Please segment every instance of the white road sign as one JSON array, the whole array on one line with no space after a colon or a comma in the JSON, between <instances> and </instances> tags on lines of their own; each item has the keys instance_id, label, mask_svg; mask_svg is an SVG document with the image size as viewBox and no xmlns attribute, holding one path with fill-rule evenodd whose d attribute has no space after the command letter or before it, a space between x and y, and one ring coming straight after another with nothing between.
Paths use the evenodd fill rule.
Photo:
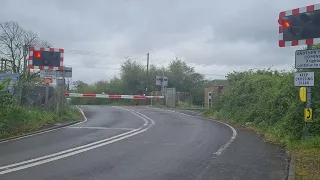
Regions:
<instances>
[{"instance_id":1,"label":"white road sign","mask_svg":"<svg viewBox=\"0 0 320 180\"><path fill-rule=\"evenodd\" d=\"M317 49L313 50L297 50L295 53L295 67L296 69L311 68L320 68L320 49Z\"/></svg>"},{"instance_id":2,"label":"white road sign","mask_svg":"<svg viewBox=\"0 0 320 180\"><path fill-rule=\"evenodd\" d=\"M0 74L0 82L6 79L11 78L12 81L18 81L19 79L19 74L15 73L7 73L3 74Z\"/></svg>"},{"instance_id":3,"label":"white road sign","mask_svg":"<svg viewBox=\"0 0 320 180\"><path fill-rule=\"evenodd\" d=\"M56 70L40 70L40 77L43 78L56 78L57 74Z\"/></svg>"},{"instance_id":4,"label":"white road sign","mask_svg":"<svg viewBox=\"0 0 320 180\"><path fill-rule=\"evenodd\" d=\"M57 72L56 76L59 77L72 78L72 67L64 67L64 70L60 71L57 71Z\"/></svg>"},{"instance_id":5,"label":"white road sign","mask_svg":"<svg viewBox=\"0 0 320 180\"><path fill-rule=\"evenodd\" d=\"M294 76L294 86L298 86L313 87L314 85L314 72L296 72Z\"/></svg>"},{"instance_id":6,"label":"white road sign","mask_svg":"<svg viewBox=\"0 0 320 180\"><path fill-rule=\"evenodd\" d=\"M168 86L168 77L164 76L156 76L156 85L160 85L161 87L161 85L166 86Z\"/></svg>"}]
</instances>

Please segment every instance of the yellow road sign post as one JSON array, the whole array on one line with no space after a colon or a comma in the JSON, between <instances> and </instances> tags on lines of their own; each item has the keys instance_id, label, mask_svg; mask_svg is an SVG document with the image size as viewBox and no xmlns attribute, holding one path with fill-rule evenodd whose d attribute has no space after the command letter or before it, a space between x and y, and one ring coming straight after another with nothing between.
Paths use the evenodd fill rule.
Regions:
<instances>
[{"instance_id":1,"label":"yellow road sign post","mask_svg":"<svg viewBox=\"0 0 320 180\"><path fill-rule=\"evenodd\" d=\"M305 108L304 111L304 116L305 122L311 122L312 120L312 108Z\"/></svg>"}]
</instances>

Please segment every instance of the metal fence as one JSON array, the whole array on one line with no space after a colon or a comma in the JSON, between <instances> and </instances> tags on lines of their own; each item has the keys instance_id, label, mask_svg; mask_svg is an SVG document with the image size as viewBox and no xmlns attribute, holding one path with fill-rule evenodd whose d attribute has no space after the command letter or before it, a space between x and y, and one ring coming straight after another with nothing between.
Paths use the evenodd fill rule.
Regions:
<instances>
[{"instance_id":1,"label":"metal fence","mask_svg":"<svg viewBox=\"0 0 320 180\"><path fill-rule=\"evenodd\" d=\"M165 98L161 99L148 99L149 103L148 101L148 104L153 105L166 105L166 103ZM159 91L154 91L149 95L154 96L162 96L164 95L163 92Z\"/></svg>"},{"instance_id":2,"label":"metal fence","mask_svg":"<svg viewBox=\"0 0 320 180\"><path fill-rule=\"evenodd\" d=\"M11 102L4 105L11 106L9 105L19 106L39 108L47 109L46 110L59 113L62 108L63 108L66 101L66 98L65 98L63 89L60 87L55 87L42 84L22 83L16 83L13 88L13 89L9 94L5 87L0 93L0 96L4 97L8 97L11 98Z\"/></svg>"},{"instance_id":3,"label":"metal fence","mask_svg":"<svg viewBox=\"0 0 320 180\"><path fill-rule=\"evenodd\" d=\"M21 99L20 104L24 106L38 107L45 108L52 111L56 110L58 101L58 94L59 94L58 90L54 87L50 86L46 87L46 85L31 85L26 84L22 85ZM20 96L20 92L16 95Z\"/></svg>"}]
</instances>

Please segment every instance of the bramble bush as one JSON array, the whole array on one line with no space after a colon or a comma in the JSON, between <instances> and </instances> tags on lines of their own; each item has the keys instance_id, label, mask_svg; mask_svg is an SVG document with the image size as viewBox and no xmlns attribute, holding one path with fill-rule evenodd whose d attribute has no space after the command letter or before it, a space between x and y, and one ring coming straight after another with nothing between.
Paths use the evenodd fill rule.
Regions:
<instances>
[{"instance_id":1,"label":"bramble bush","mask_svg":"<svg viewBox=\"0 0 320 180\"><path fill-rule=\"evenodd\" d=\"M270 134L283 144L287 144L294 141L301 139L303 132L304 123L303 114L305 103L301 102L299 98L299 87L295 87L293 83L294 72L287 72L267 69L255 71L251 70L243 72L233 72L228 75L229 86L227 87L222 95L214 97L213 106L215 115L222 119L226 119L238 124L247 125L249 124L263 130L265 134ZM315 82L315 86L312 90L313 123L309 123L309 135L314 136L320 136L320 84ZM320 79L320 71L315 69L315 80Z\"/></svg>"}]
</instances>

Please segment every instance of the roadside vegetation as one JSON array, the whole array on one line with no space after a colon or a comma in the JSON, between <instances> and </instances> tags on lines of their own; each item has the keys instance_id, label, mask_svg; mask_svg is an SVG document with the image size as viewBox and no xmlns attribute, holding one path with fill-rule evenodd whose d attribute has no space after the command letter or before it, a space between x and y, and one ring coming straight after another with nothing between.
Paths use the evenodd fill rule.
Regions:
<instances>
[{"instance_id":1,"label":"roadside vegetation","mask_svg":"<svg viewBox=\"0 0 320 180\"><path fill-rule=\"evenodd\" d=\"M213 108L208 110L204 114L205 117L214 118L220 120L226 121L236 126L243 126L254 131L263 136L266 141L279 144L289 149L290 153L296 156L297 160L296 173L296 179L320 179L320 90L320 84L316 83L320 76L320 71L315 69L315 86L312 91L313 122L309 123L305 127L304 116L304 111L305 103L301 102L299 98L299 88L293 85L294 72L284 72L267 69L265 70L259 70L255 71L251 70L243 72L233 72L228 75L229 86L225 88L221 95L214 94L213 99Z\"/></svg>"},{"instance_id":2,"label":"roadside vegetation","mask_svg":"<svg viewBox=\"0 0 320 180\"><path fill-rule=\"evenodd\" d=\"M37 85L41 85L43 81L39 76L39 73L27 71L27 61L28 47L36 46L39 47L51 47L52 45L48 42L39 38L39 37L35 32L22 28L17 22L9 21L0 22L0 74L5 73L11 74L12 73L16 73L20 75L20 88L16 86L10 95L7 91L10 79L4 80L0 78L0 139L6 138L23 134L51 126L57 122L68 120L80 120L81 116L78 110L73 109L69 107L64 108L64 111L60 112L59 115L53 110L45 110L42 106L43 103L39 100L34 104L30 105L26 99L24 99L24 104L21 104L23 95L22 94L28 90L33 93L38 94L31 89ZM30 101L35 101L32 97ZM20 96L19 89L22 92ZM29 89L26 87L32 87Z\"/></svg>"},{"instance_id":3,"label":"roadside vegetation","mask_svg":"<svg viewBox=\"0 0 320 180\"><path fill-rule=\"evenodd\" d=\"M73 109L69 107L65 107L63 112L61 112L59 116L55 111L49 111L39 107L30 107L17 105L15 101L16 97L11 94L7 94L7 89L6 82L0 84L0 139L2 139L15 136L42 129L43 128L49 127L53 125L58 122L75 120L79 120L82 118L80 113L77 109Z\"/></svg>"}]
</instances>

